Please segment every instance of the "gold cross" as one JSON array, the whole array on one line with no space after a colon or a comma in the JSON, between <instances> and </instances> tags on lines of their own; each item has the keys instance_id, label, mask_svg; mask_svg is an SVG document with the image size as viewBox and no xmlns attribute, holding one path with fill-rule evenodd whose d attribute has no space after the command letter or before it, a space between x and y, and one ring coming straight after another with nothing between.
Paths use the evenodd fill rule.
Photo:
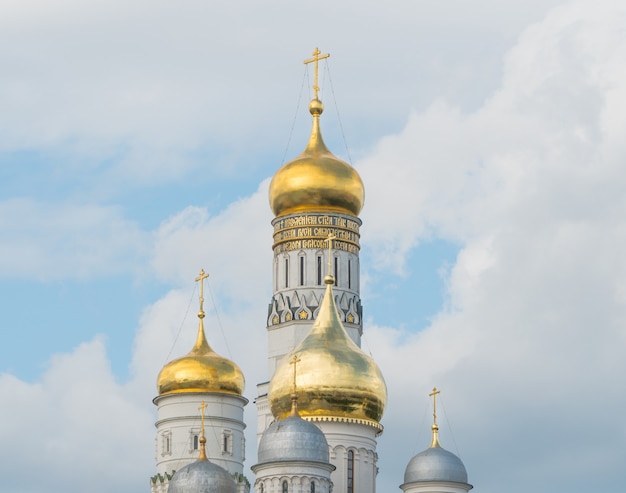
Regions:
<instances>
[{"instance_id":1,"label":"gold cross","mask_svg":"<svg viewBox=\"0 0 626 493\"><path fill-rule=\"evenodd\" d=\"M321 55L321 51L317 47L313 53L313 58L304 61L304 64L314 63L314 83L313 87L314 93L314 99L318 99L319 88L318 83L318 61L327 58L331 55L328 54Z\"/></svg>"},{"instance_id":2,"label":"gold cross","mask_svg":"<svg viewBox=\"0 0 626 493\"><path fill-rule=\"evenodd\" d=\"M429 397L433 397L433 413L434 423L436 426L436 403L437 395L441 393L440 392L435 386L432 391L429 395Z\"/></svg>"},{"instance_id":3,"label":"gold cross","mask_svg":"<svg viewBox=\"0 0 626 493\"><path fill-rule=\"evenodd\" d=\"M201 411L201 436L204 437L205 431L204 432L205 425L204 427L205 417L205 409L209 406L203 401L202 400L201 404L198 409Z\"/></svg>"},{"instance_id":4,"label":"gold cross","mask_svg":"<svg viewBox=\"0 0 626 493\"><path fill-rule=\"evenodd\" d=\"M327 266L328 275L332 275L331 271L331 267L332 247L332 241L336 239L336 235L335 237L332 233L329 233L328 237L324 240L322 241L327 242L328 242L329 246L328 259L328 268Z\"/></svg>"},{"instance_id":5,"label":"gold cross","mask_svg":"<svg viewBox=\"0 0 626 493\"><path fill-rule=\"evenodd\" d=\"M202 319L204 316L203 304L204 300L203 293L204 279L206 279L210 276L202 269L200 270L199 276L195 278L195 282L200 282L199 293L200 306L199 315Z\"/></svg>"},{"instance_id":6,"label":"gold cross","mask_svg":"<svg viewBox=\"0 0 626 493\"><path fill-rule=\"evenodd\" d=\"M296 391L296 383L297 363L301 362L301 360L296 353L290 360L289 363L294 366L293 373L293 388L294 394Z\"/></svg>"}]
</instances>

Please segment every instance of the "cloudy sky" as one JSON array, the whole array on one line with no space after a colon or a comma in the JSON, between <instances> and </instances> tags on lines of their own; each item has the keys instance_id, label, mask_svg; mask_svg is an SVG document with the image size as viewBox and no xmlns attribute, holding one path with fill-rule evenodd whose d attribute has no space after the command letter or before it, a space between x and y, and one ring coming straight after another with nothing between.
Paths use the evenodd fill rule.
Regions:
<instances>
[{"instance_id":1,"label":"cloudy sky","mask_svg":"<svg viewBox=\"0 0 626 493\"><path fill-rule=\"evenodd\" d=\"M626 255L626 4L614 1L517 0L344 2L244 1L218 5L200 1L0 0L0 303L3 337L0 346L0 458L3 493L146 491L154 470L155 378L163 364L189 350L196 326L197 295L193 280L201 267L209 272L206 323L213 348L240 363L247 377L246 397L253 401L256 383L266 380L265 313L271 294L271 215L267 201L268 180L284 160L298 155L307 140L310 122L306 109L311 81L302 63L317 45L332 56L321 68L324 137L332 151L355 165L367 187L362 232L362 293L366 319L363 346L381 366L390 392L379 449L379 492L398 491L407 461L429 444L429 389L442 388L441 442L463 458L476 492L621 492L626 478ZM254 463L255 407L248 408L248 467Z\"/></svg>"}]
</instances>

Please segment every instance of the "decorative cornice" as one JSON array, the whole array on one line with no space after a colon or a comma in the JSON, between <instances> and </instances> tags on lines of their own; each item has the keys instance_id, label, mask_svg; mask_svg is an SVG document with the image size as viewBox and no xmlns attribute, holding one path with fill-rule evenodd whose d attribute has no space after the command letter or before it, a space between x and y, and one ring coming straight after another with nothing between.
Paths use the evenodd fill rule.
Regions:
<instances>
[{"instance_id":1,"label":"decorative cornice","mask_svg":"<svg viewBox=\"0 0 626 493\"><path fill-rule=\"evenodd\" d=\"M334 416L302 416L302 418L308 421L315 422L330 422L351 423L360 424L374 428L378 430L376 435L379 436L385 428L381 424L375 421L366 419L346 417Z\"/></svg>"},{"instance_id":2,"label":"decorative cornice","mask_svg":"<svg viewBox=\"0 0 626 493\"><path fill-rule=\"evenodd\" d=\"M201 400L199 396L219 396L220 398L225 397L231 398L237 400L242 401L244 406L248 404L249 400L247 398L240 395L233 394L229 394L217 392L175 392L177 393L165 394L156 396L153 400L153 404L158 405L158 401L169 398L180 396L192 396L197 398Z\"/></svg>"},{"instance_id":3,"label":"decorative cornice","mask_svg":"<svg viewBox=\"0 0 626 493\"><path fill-rule=\"evenodd\" d=\"M197 421L198 417L197 415L179 416L171 417L156 421L155 424L157 427L163 424L170 422L176 422L184 420L191 421ZM244 422L236 419L213 415L207 415L207 417L216 422L224 423L231 423L239 425L243 424L243 430L248 426Z\"/></svg>"},{"instance_id":4,"label":"decorative cornice","mask_svg":"<svg viewBox=\"0 0 626 493\"><path fill-rule=\"evenodd\" d=\"M267 327L270 328L287 323L302 322L308 322L316 320L319 309L320 303L314 290L310 288L293 290L291 295L280 293L276 293L269 304L268 311ZM361 301L359 295L352 295L344 292L337 296L335 301L342 322L350 326L357 326L361 332L362 310Z\"/></svg>"}]
</instances>

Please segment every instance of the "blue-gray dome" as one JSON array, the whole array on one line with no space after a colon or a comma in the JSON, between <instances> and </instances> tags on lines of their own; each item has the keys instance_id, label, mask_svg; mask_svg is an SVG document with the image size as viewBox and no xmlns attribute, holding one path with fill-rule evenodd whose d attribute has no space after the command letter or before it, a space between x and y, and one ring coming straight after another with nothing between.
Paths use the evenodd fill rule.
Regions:
<instances>
[{"instance_id":1,"label":"blue-gray dome","mask_svg":"<svg viewBox=\"0 0 626 493\"><path fill-rule=\"evenodd\" d=\"M260 441L258 452L258 464L277 461L298 460L329 463L329 451L327 441L323 433L318 427L296 415L292 415L274 422L265 430Z\"/></svg>"},{"instance_id":2,"label":"blue-gray dome","mask_svg":"<svg viewBox=\"0 0 626 493\"><path fill-rule=\"evenodd\" d=\"M463 483L467 483L468 479L466 469L459 457L439 446L435 446L427 449L413 457L410 461L405 471L404 480L405 483L432 481L445 481Z\"/></svg>"},{"instance_id":3,"label":"blue-gray dome","mask_svg":"<svg viewBox=\"0 0 626 493\"><path fill-rule=\"evenodd\" d=\"M170 482L168 489L168 493L236 493L236 483L228 472L221 467L205 459L206 460L198 460L182 468L176 472Z\"/></svg>"}]
</instances>

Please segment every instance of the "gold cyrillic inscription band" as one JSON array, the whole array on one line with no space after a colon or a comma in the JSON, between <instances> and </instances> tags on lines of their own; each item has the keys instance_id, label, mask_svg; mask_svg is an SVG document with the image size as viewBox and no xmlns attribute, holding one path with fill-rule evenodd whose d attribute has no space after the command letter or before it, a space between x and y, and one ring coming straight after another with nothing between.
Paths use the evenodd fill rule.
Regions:
<instances>
[{"instance_id":1,"label":"gold cyrillic inscription band","mask_svg":"<svg viewBox=\"0 0 626 493\"><path fill-rule=\"evenodd\" d=\"M324 214L304 214L275 219L273 223L274 227L274 243L273 248L275 254L300 249L312 249L325 248L323 240L332 234L336 239L336 249L357 254L360 248L359 242L360 238L359 229L361 223L358 219L354 220L339 216Z\"/></svg>"}]
</instances>

